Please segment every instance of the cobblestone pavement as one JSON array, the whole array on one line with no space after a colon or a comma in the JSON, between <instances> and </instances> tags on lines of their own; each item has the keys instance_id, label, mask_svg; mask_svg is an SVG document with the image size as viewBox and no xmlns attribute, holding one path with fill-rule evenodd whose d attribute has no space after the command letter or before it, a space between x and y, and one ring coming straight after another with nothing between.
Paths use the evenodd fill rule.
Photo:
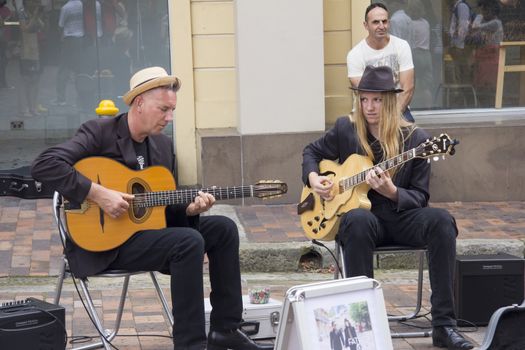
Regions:
<instances>
[{"instance_id":1,"label":"cobblestone pavement","mask_svg":"<svg viewBox=\"0 0 525 350\"><path fill-rule=\"evenodd\" d=\"M47 199L27 200L10 197L0 197L0 303L32 297L49 301L53 300L56 277L60 268L62 248L52 217L51 201ZM476 202L472 203L435 203L434 206L446 208L456 217L460 233L458 239L463 240L480 238L492 240L514 239L525 241L525 202L502 202L492 203ZM135 276L132 280L124 314L121 332L126 337L117 337L114 344L121 349L171 349L171 339L151 335L169 336L169 330L151 284L141 276ZM306 242L295 211L295 205L254 205L250 206L225 206L218 209L234 217L240 227L243 244L258 243ZM414 303L415 277L414 271L380 271L376 272L376 279L382 283L388 313L394 314L401 312ZM245 279L244 293L250 285L265 285L270 287L274 298L282 300L289 287L311 282L332 279L332 274L322 270L272 274L250 273L242 274ZM60 303L66 310L66 327L69 336L95 335L70 278L65 284ZM119 291L116 282L92 280L93 297L97 306L103 308L105 320L113 316L117 306ZM433 349L430 338L402 338L393 340L394 349ZM463 328L464 334L479 345L483 339L485 329ZM429 290L428 278L425 278L423 312L429 312ZM410 323L427 329L431 325L425 317ZM391 323L391 332L398 332L400 328L412 330L416 328ZM161 276L161 284L169 298L169 283L166 276Z\"/></svg>"}]
</instances>

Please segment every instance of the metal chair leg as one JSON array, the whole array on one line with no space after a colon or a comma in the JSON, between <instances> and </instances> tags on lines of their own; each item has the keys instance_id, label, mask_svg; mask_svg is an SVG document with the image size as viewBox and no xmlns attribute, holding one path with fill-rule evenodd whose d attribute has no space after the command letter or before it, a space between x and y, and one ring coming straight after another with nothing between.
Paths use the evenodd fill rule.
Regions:
<instances>
[{"instance_id":1,"label":"metal chair leg","mask_svg":"<svg viewBox=\"0 0 525 350\"><path fill-rule=\"evenodd\" d=\"M172 313L164 293L161 288L156 275L154 271L150 271L150 275L153 283L157 292L159 298L161 302L164 312L167 317L172 327L174 324L173 314Z\"/></svg>"},{"instance_id":2,"label":"metal chair leg","mask_svg":"<svg viewBox=\"0 0 525 350\"><path fill-rule=\"evenodd\" d=\"M126 297L128 289L130 276L128 275L124 277L121 295L113 330L105 329L104 328L97 311L87 285L87 281L83 279L79 280L79 284L81 288L84 299L86 303L87 310L95 325L98 330L100 338L100 341L95 343L79 347L73 349L78 350L94 349L102 347L107 350L113 349L109 343L114 339L117 334L120 327Z\"/></svg>"},{"instance_id":3,"label":"metal chair leg","mask_svg":"<svg viewBox=\"0 0 525 350\"><path fill-rule=\"evenodd\" d=\"M124 277L120 299L113 330L105 330L99 314L98 314L89 291L87 279L74 279L74 281L78 281L80 286L79 296L85 301L86 306L86 310L100 334L100 341L75 348L74 349L79 350L99 348L111 349L111 342L116 336L120 327L122 318L131 275L146 273L145 271L108 270L91 277L95 278L107 278ZM59 193L55 192L53 199L53 209L61 240L64 244L66 243L67 231L61 219L62 202L62 198ZM154 272L149 271L150 275L158 296L162 304L163 309L172 327L174 323L174 321L171 309ZM67 259L63 256L63 263L60 269L57 281L54 302L58 305L61 296L64 280L69 271Z\"/></svg>"},{"instance_id":4,"label":"metal chair leg","mask_svg":"<svg viewBox=\"0 0 525 350\"><path fill-rule=\"evenodd\" d=\"M388 321L396 321L400 322L410 320L418 317L421 310L422 303L424 268L424 263L426 255L426 248L396 247L392 247L391 251L388 247L381 247L373 253L377 254L392 253L394 254L399 253L413 252L417 255L418 261L418 273L417 284L416 305L411 313L403 315L388 315ZM391 333L391 338L431 337L433 331L419 331L417 332L399 332ZM343 275L342 276L338 270L334 274L334 278L338 279L339 277L344 278L346 274L344 259L344 254L342 246L336 241L336 257L341 267Z\"/></svg>"},{"instance_id":5,"label":"metal chair leg","mask_svg":"<svg viewBox=\"0 0 525 350\"><path fill-rule=\"evenodd\" d=\"M65 258L62 259L62 264L58 275L55 290L54 304L57 305L59 304L64 281L66 274L66 263L67 265Z\"/></svg>"}]
</instances>

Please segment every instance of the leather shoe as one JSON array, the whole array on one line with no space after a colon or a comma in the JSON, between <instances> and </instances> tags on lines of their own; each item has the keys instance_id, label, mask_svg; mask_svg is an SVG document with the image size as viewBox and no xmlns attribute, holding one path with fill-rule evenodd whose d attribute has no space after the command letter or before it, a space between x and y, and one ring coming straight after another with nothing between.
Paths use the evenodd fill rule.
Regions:
<instances>
[{"instance_id":1,"label":"leather shoe","mask_svg":"<svg viewBox=\"0 0 525 350\"><path fill-rule=\"evenodd\" d=\"M458 331L457 328L450 326L440 326L433 328L432 336L433 340L433 346L442 348L446 348L449 350L460 350L471 349L474 347L472 343L464 338Z\"/></svg>"},{"instance_id":2,"label":"leather shoe","mask_svg":"<svg viewBox=\"0 0 525 350\"><path fill-rule=\"evenodd\" d=\"M226 331L222 332L216 331L210 331L208 337L207 350L225 350L229 349L234 350L270 350L274 348L272 344L257 344L247 336L239 330Z\"/></svg>"}]
</instances>

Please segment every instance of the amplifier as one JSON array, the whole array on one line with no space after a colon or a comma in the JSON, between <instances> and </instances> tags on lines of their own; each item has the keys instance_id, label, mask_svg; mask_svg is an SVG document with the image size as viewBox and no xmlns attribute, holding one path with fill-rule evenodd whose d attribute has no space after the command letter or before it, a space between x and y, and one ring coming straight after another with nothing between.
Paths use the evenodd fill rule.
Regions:
<instances>
[{"instance_id":1,"label":"amplifier","mask_svg":"<svg viewBox=\"0 0 525 350\"><path fill-rule=\"evenodd\" d=\"M64 327L65 315L65 311L63 307L45 302L34 298L29 298L24 300L16 301L5 303L0 306L0 340L1 348L7 350L23 350L27 349L44 350L65 350L66 331Z\"/></svg>"},{"instance_id":2,"label":"amplifier","mask_svg":"<svg viewBox=\"0 0 525 350\"><path fill-rule=\"evenodd\" d=\"M524 259L507 254L497 254L495 255L469 255L457 256L455 270L455 309L459 326L465 326L469 324L460 320L465 320L478 325L487 325L491 316L498 308L515 304L521 304L524 299Z\"/></svg>"}]
</instances>

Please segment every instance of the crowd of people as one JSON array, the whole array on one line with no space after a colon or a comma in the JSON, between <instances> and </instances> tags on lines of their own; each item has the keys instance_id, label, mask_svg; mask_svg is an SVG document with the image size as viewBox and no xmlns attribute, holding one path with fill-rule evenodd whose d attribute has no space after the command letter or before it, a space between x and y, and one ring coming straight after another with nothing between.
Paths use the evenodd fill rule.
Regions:
<instances>
[{"instance_id":1,"label":"crowd of people","mask_svg":"<svg viewBox=\"0 0 525 350\"><path fill-rule=\"evenodd\" d=\"M494 107L498 63L498 53L499 43L503 41L520 41L523 37L523 27L518 20L524 13L525 7L520 1L484 0L469 1L465 0L456 0L444 3L442 7L440 3L422 0L392 0L374 3L388 5L391 14L388 29L394 40L403 39L410 48L413 62L415 91L413 98L408 101L410 106L416 109L467 107ZM473 98L468 105L459 105L452 103L446 106L440 98L440 85L471 85L479 98L476 102ZM397 70L393 66L397 79Z\"/></svg>"},{"instance_id":2,"label":"crowd of people","mask_svg":"<svg viewBox=\"0 0 525 350\"><path fill-rule=\"evenodd\" d=\"M113 99L120 108L125 106L119 97L126 86L131 73L141 67L152 65L167 65L169 61L169 49L166 44L168 34L166 17L167 7L157 1L117 0L66 0L61 2L42 0L1 0L0 8L0 88L16 89L18 100L18 115L25 117L34 117L48 113L50 107L76 107L76 111L91 112L101 96ZM51 84L53 93L46 93L45 99L38 94L42 89L40 82L42 75Z\"/></svg>"}]
</instances>

